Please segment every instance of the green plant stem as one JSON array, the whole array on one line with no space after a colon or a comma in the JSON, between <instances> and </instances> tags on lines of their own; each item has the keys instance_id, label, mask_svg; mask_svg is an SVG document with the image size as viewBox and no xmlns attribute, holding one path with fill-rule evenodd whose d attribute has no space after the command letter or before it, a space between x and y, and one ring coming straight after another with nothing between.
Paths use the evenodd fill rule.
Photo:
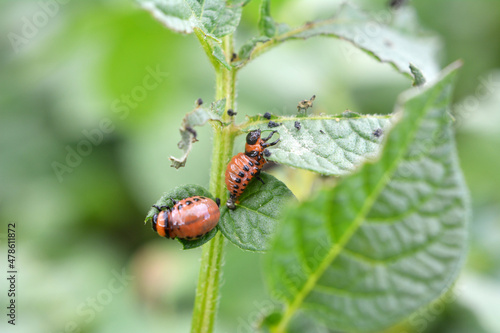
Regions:
<instances>
[{"instance_id":1,"label":"green plant stem","mask_svg":"<svg viewBox=\"0 0 500 333\"><path fill-rule=\"evenodd\" d=\"M191 329L191 333L209 333L213 331L218 305L219 293L219 284L222 272L225 239L219 231L212 240L203 246L202 253L199 279L196 294ZM224 176L226 166L232 156L235 134L233 130L233 123L225 111L222 117L223 122L230 122L229 126L222 126L214 123L214 138L213 143L212 166L210 176L210 192L215 196L221 199L223 205L228 198ZM222 66L215 64L216 76L216 100L226 98L226 109L235 109L235 91L236 69L229 70ZM223 48L227 59L231 57L233 50L233 35L223 37Z\"/></svg>"}]
</instances>

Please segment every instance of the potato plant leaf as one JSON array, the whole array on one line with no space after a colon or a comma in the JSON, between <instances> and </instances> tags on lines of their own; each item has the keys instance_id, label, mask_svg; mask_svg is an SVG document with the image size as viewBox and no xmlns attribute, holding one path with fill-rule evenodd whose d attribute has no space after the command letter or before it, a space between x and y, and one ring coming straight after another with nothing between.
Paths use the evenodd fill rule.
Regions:
<instances>
[{"instance_id":1,"label":"potato plant leaf","mask_svg":"<svg viewBox=\"0 0 500 333\"><path fill-rule=\"evenodd\" d=\"M434 79L439 72L439 68L436 59L439 44L435 38L418 36L401 31L397 28L376 20L376 19L348 4L343 4L338 13L331 18L307 23L297 28L291 29L279 29L270 16L268 8L269 2L264 0L262 4L261 17L259 25L262 36L253 38L243 45L239 52L239 61L234 64L238 66L242 66L264 52L288 40L295 39L305 39L317 36L327 36L346 40L380 61L389 63L399 71L411 78L410 64L419 69L425 79L430 80ZM345 57L350 57L349 50L345 49Z\"/></svg>"},{"instance_id":2,"label":"potato plant leaf","mask_svg":"<svg viewBox=\"0 0 500 333\"><path fill-rule=\"evenodd\" d=\"M212 49L212 54L214 58L218 61L227 69L231 69L231 65L227 62L225 54L220 44L221 43L214 43L216 42L209 44Z\"/></svg>"},{"instance_id":3,"label":"potato plant leaf","mask_svg":"<svg viewBox=\"0 0 500 333\"><path fill-rule=\"evenodd\" d=\"M242 7L250 1L234 0L206 0L202 1L196 0L137 0L141 7L150 12L154 18L168 28L176 32L190 34L195 32L200 42L214 64L219 64L230 70L231 67L221 46L221 38L234 32L239 24L241 17Z\"/></svg>"},{"instance_id":4,"label":"potato plant leaf","mask_svg":"<svg viewBox=\"0 0 500 333\"><path fill-rule=\"evenodd\" d=\"M315 115L300 117L273 117L271 120L282 125L272 128L268 126L269 121L261 116L252 117L241 130L246 131L253 130L259 128L263 131L277 130L279 134L280 144L269 148L272 155L267 159L285 165L317 172L321 174L335 176L345 175L350 173L365 160L376 157L386 132L391 128L391 115L361 115L351 112L345 112L341 115Z\"/></svg>"},{"instance_id":5,"label":"potato plant leaf","mask_svg":"<svg viewBox=\"0 0 500 333\"><path fill-rule=\"evenodd\" d=\"M259 26L259 30L262 36L272 37L278 34L282 34L287 32L291 29L285 24L279 24L274 21L270 14L270 8L271 0L264 0L261 2L260 13L260 17L258 25Z\"/></svg>"},{"instance_id":6,"label":"potato plant leaf","mask_svg":"<svg viewBox=\"0 0 500 333\"><path fill-rule=\"evenodd\" d=\"M176 200L178 201L195 195L208 197L213 200L215 200L208 190L198 185L192 184L188 184L181 186L177 187L168 192L165 192L157 201L154 205L159 207L166 206L172 207L172 199ZM195 240L191 240L177 239L183 246L183 250L195 248L200 246L207 242L214 237L218 230L218 226L204 236L200 238ZM149 211L145 219L145 223L152 223L152 217L159 212L156 208L152 207Z\"/></svg>"},{"instance_id":7,"label":"potato plant leaf","mask_svg":"<svg viewBox=\"0 0 500 333\"><path fill-rule=\"evenodd\" d=\"M282 319L270 331L283 332L299 310L324 324L331 329L343 331L377 331L396 323L437 298L451 287L464 261L467 235L466 224L470 211L466 186L458 164L450 118L448 114L452 84L458 66L454 64L442 74L439 80L423 88L416 87L402 95L396 108L402 117L389 133L379 161L366 163L359 171L341 180L334 188L321 191L311 199L286 212L266 260L266 272L272 294L287 303Z\"/></svg>"},{"instance_id":8,"label":"potato plant leaf","mask_svg":"<svg viewBox=\"0 0 500 333\"><path fill-rule=\"evenodd\" d=\"M262 0L260 10L259 28L261 35L269 37L273 37L275 35L276 31L276 24L270 14L270 0Z\"/></svg>"},{"instance_id":9,"label":"potato plant leaf","mask_svg":"<svg viewBox=\"0 0 500 333\"><path fill-rule=\"evenodd\" d=\"M221 208L221 218L219 224L219 228L226 238L230 240L235 245L245 250L254 251L265 251L269 243L269 239L273 236L279 221L287 202L294 199L292 192L287 188L285 184L268 174L263 173L259 176L263 179L265 185L256 179L253 179L245 190L240 198L240 203L236 205L236 210L230 210L225 207Z\"/></svg>"},{"instance_id":10,"label":"potato plant leaf","mask_svg":"<svg viewBox=\"0 0 500 333\"><path fill-rule=\"evenodd\" d=\"M219 101L212 104L210 110L207 109L200 105L197 105L194 110L186 115L183 120L180 129L181 137L181 141L178 142L178 148L182 150L185 154L180 158L176 158L172 156L168 157L172 161L171 167L177 168L184 167L192 147L192 144L197 141L197 134L193 127L198 126L203 126L208 120L219 120L220 118L218 115L220 111L220 106L225 107L225 100L222 101Z\"/></svg>"}]
</instances>

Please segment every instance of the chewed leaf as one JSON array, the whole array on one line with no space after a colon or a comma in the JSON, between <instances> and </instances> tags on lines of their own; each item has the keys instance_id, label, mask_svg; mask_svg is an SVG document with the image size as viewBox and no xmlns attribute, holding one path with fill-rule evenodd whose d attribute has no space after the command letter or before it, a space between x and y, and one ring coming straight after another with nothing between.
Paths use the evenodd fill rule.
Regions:
<instances>
[{"instance_id":1,"label":"chewed leaf","mask_svg":"<svg viewBox=\"0 0 500 333\"><path fill-rule=\"evenodd\" d=\"M277 127L269 128L269 120L259 117L250 118L244 130L251 130L259 128L263 131L276 130L279 134L280 141L278 145L268 148L273 154L267 159L282 164L312 171L326 175L339 176L351 173L365 160L376 157L385 135L391 127L392 115L360 115L350 112L346 112L341 115L315 115L304 117L273 117L272 121L281 125Z\"/></svg>"},{"instance_id":2,"label":"chewed leaf","mask_svg":"<svg viewBox=\"0 0 500 333\"><path fill-rule=\"evenodd\" d=\"M219 224L219 228L226 238L228 238L235 245L243 249L253 251L265 251L268 246L270 238L274 235L279 220L288 201L295 199L292 193L285 184L268 174L262 172L261 177L265 184L263 184L256 179L253 179L243 193L235 210L230 210L225 207L221 208L221 218Z\"/></svg>"},{"instance_id":3,"label":"chewed leaf","mask_svg":"<svg viewBox=\"0 0 500 333\"><path fill-rule=\"evenodd\" d=\"M172 207L173 205L172 199L179 201L186 198L194 196L202 196L215 200L209 191L199 185L191 184L181 186L177 187L168 192L165 192L157 201L154 205L160 207L165 206ZM183 249L190 249L198 247L209 241L210 239L214 237L218 230L218 226L215 228L206 235L198 239L190 240L178 239L179 242L183 244ZM144 223L152 223L152 219L154 215L158 213L158 210L152 206L148 212Z\"/></svg>"},{"instance_id":4,"label":"chewed leaf","mask_svg":"<svg viewBox=\"0 0 500 333\"><path fill-rule=\"evenodd\" d=\"M284 29L279 32L277 26L269 15L267 8L268 2L264 0L260 26L263 37L254 38L244 44L239 53L240 61L234 65L241 66L262 53L290 39L305 39L317 36L327 36L342 39L350 42L354 45L380 61L389 63L399 71L406 74L410 77L412 73L409 67L410 64L419 69L425 79L430 80L434 79L439 72L439 68L436 57L439 46L437 39L428 37L423 37L405 32L400 29L379 21L350 5L344 4L336 15L331 18L307 23L300 27L293 29ZM346 53L346 58L351 55Z\"/></svg>"},{"instance_id":5,"label":"chewed leaf","mask_svg":"<svg viewBox=\"0 0 500 333\"><path fill-rule=\"evenodd\" d=\"M177 169L181 167L184 167L191 149L193 143L197 141L197 133L194 129L195 126L203 126L208 120L219 120L219 116L215 113L213 111L219 112L218 108L222 103L217 102L209 110L199 105L191 112L184 117L180 130L181 136L181 140L178 144L178 148L184 151L184 155L179 159L172 156L169 159L173 162L171 166ZM225 106L225 102L224 100L223 106Z\"/></svg>"},{"instance_id":6,"label":"chewed leaf","mask_svg":"<svg viewBox=\"0 0 500 333\"><path fill-rule=\"evenodd\" d=\"M448 112L454 78L458 66L454 64L442 74L439 80L428 84L426 88L414 88L402 95L396 109L401 117L389 134L378 161L365 163L359 171L340 180L334 188L321 191L311 199L287 211L268 256L266 272L272 292L287 303L286 310L272 331L283 332L300 310L335 331L378 331L398 322L420 308L430 303L451 287L464 261L467 236L467 222L470 212L467 190L458 162L450 119Z\"/></svg>"}]
</instances>

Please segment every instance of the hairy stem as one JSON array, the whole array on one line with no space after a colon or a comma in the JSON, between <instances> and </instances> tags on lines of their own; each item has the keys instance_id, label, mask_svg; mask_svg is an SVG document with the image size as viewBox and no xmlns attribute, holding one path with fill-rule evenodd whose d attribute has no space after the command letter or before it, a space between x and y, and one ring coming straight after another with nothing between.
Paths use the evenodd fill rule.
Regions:
<instances>
[{"instance_id":1,"label":"hairy stem","mask_svg":"<svg viewBox=\"0 0 500 333\"><path fill-rule=\"evenodd\" d=\"M220 231L212 240L203 246L202 253L200 271L193 314L191 333L209 333L213 331L218 305L219 291L219 283L221 278L225 240ZM221 119L226 123L230 122L230 126L214 125L214 138L213 143L212 166L210 176L210 192L221 200L222 206L226 201L228 196L225 184L224 174L226 166L232 155L235 133L232 129L233 125L225 111ZM216 72L216 101L226 97L226 109L235 109L235 91L236 69L229 70L213 62ZM223 47L228 63L233 51L233 35L223 37Z\"/></svg>"}]
</instances>

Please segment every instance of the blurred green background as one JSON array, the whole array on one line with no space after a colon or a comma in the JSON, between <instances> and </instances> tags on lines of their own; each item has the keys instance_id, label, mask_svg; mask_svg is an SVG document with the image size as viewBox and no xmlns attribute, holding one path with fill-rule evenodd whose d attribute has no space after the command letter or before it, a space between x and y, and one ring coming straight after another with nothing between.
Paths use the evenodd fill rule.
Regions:
<instances>
[{"instance_id":1,"label":"blurred green background","mask_svg":"<svg viewBox=\"0 0 500 333\"><path fill-rule=\"evenodd\" d=\"M175 34L165 29L131 0L72 1L59 5L45 23L39 13L43 10L39 2L14 0L0 2L0 190L1 252L6 253L7 223L17 223L18 325L8 326L3 309L0 332L188 332L199 266L200 250L182 251L179 243L159 238L143 220L149 207L165 191L187 182L208 186L211 148L210 127L202 128L185 169L170 169L169 155L181 156L177 146L182 115L191 110L197 97L211 103L214 95L214 73L195 37ZM451 299L417 315L392 332L500 332L500 220L500 153L500 1L488 0L412 1L423 27L442 35L443 51L440 56L443 67L460 57L464 61L454 98L458 147L462 165L470 189L474 213L470 228L470 251L466 265ZM367 113L391 113L397 94L410 87L410 82L386 64L380 64L360 51L344 52L352 47L336 39L318 38L291 42L259 58L238 74L238 122L248 115L267 112L278 114L294 113L297 102L316 93L315 112L340 113L346 109ZM249 324L274 305L266 294L261 268L261 255L244 252L228 243L216 332L249 332ZM296 25L333 12L339 1L273 0L271 9L276 20ZM272 171L300 197L307 196L315 179L311 174L278 167ZM259 0L253 0L245 9L237 37L237 45L256 33ZM69 150L79 147L89 152L58 178L53 168L53 162L64 164ZM139 89L150 70L168 73L154 89ZM8 37L10 33L21 34L23 28L31 35L16 51ZM387 1L356 1L375 13L386 8ZM124 108L126 94L146 92L137 103ZM7 282L3 277L0 283L1 305L5 310ZM94 133L97 144L84 147L85 133ZM37 17L41 27L30 30L24 25ZM96 134L103 121L113 128L108 133ZM1 269L6 272L6 255L2 253Z\"/></svg>"}]
</instances>

